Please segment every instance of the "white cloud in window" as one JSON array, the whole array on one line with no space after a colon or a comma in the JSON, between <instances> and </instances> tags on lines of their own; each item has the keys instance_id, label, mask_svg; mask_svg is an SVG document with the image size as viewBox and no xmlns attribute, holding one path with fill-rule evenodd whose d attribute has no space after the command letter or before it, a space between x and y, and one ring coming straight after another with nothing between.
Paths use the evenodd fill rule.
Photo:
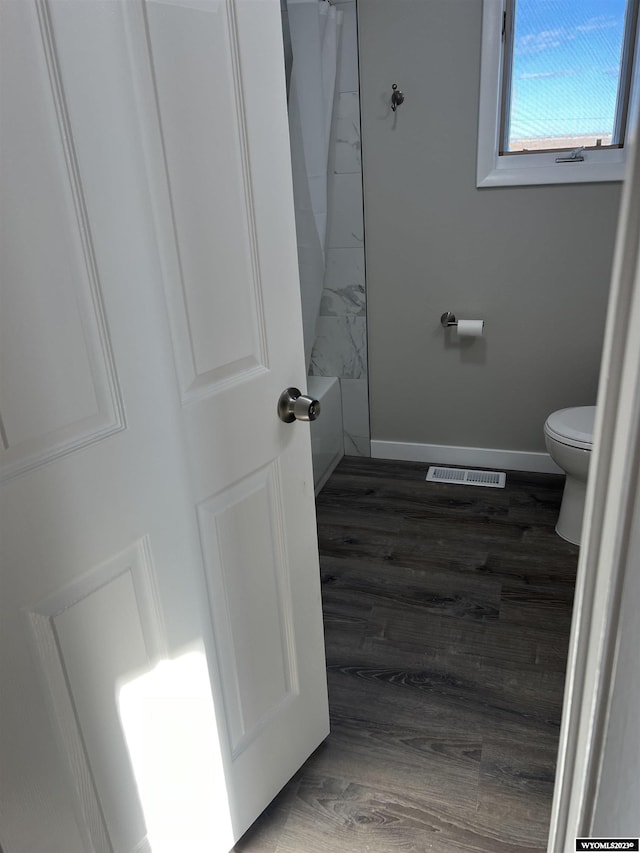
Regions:
<instances>
[{"instance_id":1,"label":"white cloud in window","mask_svg":"<svg viewBox=\"0 0 640 853\"><path fill-rule=\"evenodd\" d=\"M528 53L537 53L552 48L558 47L567 40L567 33L569 32L565 27L551 30L545 30L538 33L531 33L521 37L517 41L517 51L523 54Z\"/></svg>"},{"instance_id":2,"label":"white cloud in window","mask_svg":"<svg viewBox=\"0 0 640 853\"><path fill-rule=\"evenodd\" d=\"M589 19L583 24L576 26L575 30L579 32L588 32L613 28L619 26L622 22L617 18L609 16L601 15Z\"/></svg>"},{"instance_id":3,"label":"white cloud in window","mask_svg":"<svg viewBox=\"0 0 640 853\"><path fill-rule=\"evenodd\" d=\"M560 78L575 75L581 73L579 70L573 69L566 69L562 70L558 70L545 72L531 72L523 73L517 76L517 79L522 80L549 78ZM616 68L616 75L618 73Z\"/></svg>"},{"instance_id":4,"label":"white cloud in window","mask_svg":"<svg viewBox=\"0 0 640 853\"><path fill-rule=\"evenodd\" d=\"M533 54L547 50L557 48L575 39L582 34L614 28L623 25L623 20L614 16L601 15L587 19L584 23L570 27L561 27L528 34L517 39L516 48L520 55Z\"/></svg>"}]
</instances>

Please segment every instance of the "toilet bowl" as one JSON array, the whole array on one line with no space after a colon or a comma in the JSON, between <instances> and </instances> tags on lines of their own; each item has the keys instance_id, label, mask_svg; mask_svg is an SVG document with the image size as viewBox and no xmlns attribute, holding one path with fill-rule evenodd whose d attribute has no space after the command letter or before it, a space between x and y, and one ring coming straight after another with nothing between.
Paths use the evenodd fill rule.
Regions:
<instances>
[{"instance_id":1,"label":"toilet bowl","mask_svg":"<svg viewBox=\"0 0 640 853\"><path fill-rule=\"evenodd\" d=\"M579 546L581 538L587 480L592 448L595 413L595 406L561 409L549 415L544 426L545 443L548 451L554 462L566 472L566 478L561 507L555 531L564 539Z\"/></svg>"}]
</instances>

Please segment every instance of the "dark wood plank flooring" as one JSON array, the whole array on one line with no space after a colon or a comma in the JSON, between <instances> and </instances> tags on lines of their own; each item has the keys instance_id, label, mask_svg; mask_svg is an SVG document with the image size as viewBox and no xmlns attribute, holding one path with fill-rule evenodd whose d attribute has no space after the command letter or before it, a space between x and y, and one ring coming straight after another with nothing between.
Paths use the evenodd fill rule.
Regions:
<instances>
[{"instance_id":1,"label":"dark wood plank flooring","mask_svg":"<svg viewBox=\"0 0 640 853\"><path fill-rule=\"evenodd\" d=\"M237 853L409 853L467 851L494 853L546 850L578 549L559 538L554 531L563 485L562 477L508 472L506 489L425 483L425 465L345 457L317 499L317 507L332 733L235 847Z\"/></svg>"}]
</instances>

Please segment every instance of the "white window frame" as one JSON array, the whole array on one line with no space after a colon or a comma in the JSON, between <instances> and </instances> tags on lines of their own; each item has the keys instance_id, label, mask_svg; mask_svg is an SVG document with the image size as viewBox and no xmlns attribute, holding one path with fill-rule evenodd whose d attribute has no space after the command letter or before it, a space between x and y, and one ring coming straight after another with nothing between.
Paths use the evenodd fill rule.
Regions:
<instances>
[{"instance_id":1,"label":"white window frame","mask_svg":"<svg viewBox=\"0 0 640 853\"><path fill-rule=\"evenodd\" d=\"M483 0L482 42L477 160L477 188L513 186L623 181L629 140L628 134L623 148L588 149L583 152L584 162L555 163L558 152L530 153L525 155L499 156L499 147L503 49L502 29L505 6L504 0ZM638 114L638 103L640 94L639 69L640 36L636 40L629 100L627 128L634 127L633 117Z\"/></svg>"}]
</instances>

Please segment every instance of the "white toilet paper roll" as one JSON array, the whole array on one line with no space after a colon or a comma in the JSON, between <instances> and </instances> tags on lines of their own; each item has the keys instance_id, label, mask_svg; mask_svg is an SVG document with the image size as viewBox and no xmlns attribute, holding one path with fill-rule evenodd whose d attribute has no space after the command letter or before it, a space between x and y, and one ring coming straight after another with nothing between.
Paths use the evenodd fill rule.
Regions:
<instances>
[{"instance_id":1,"label":"white toilet paper roll","mask_svg":"<svg viewBox=\"0 0 640 853\"><path fill-rule=\"evenodd\" d=\"M458 335L461 337L479 337L483 336L484 320L466 320L458 320L457 327Z\"/></svg>"}]
</instances>

